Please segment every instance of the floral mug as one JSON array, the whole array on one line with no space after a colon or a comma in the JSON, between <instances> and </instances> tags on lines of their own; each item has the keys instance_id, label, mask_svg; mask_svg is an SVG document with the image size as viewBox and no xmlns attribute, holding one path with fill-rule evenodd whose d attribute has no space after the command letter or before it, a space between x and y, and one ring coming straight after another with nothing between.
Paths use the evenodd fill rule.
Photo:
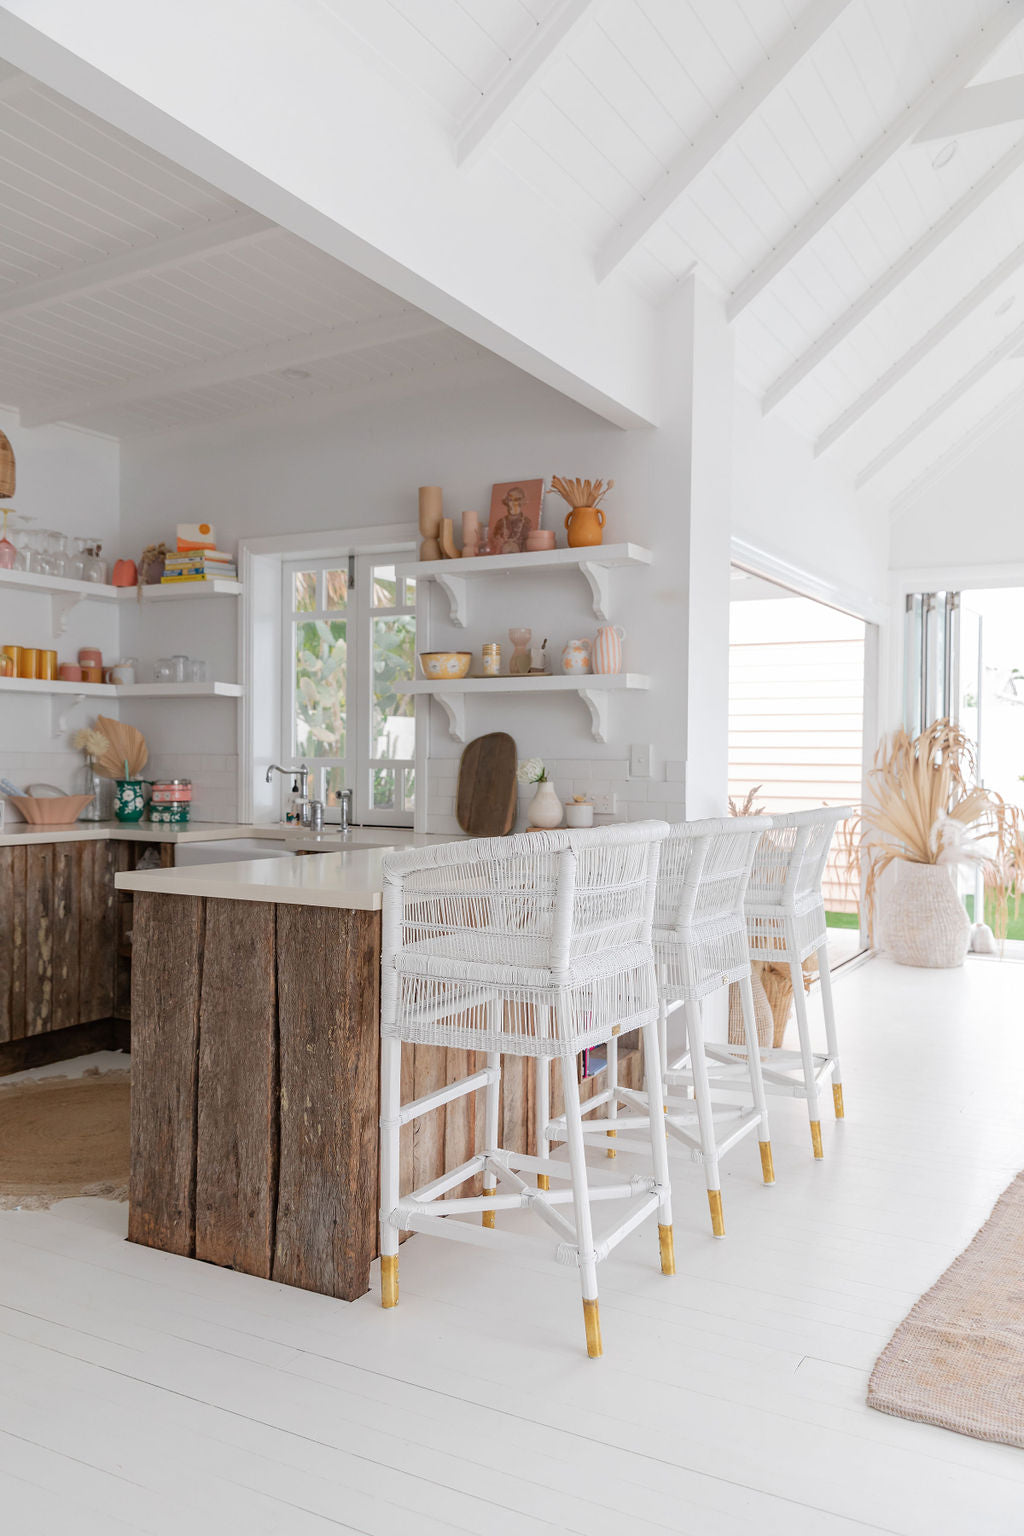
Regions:
<instances>
[{"instance_id":1,"label":"floral mug","mask_svg":"<svg viewBox=\"0 0 1024 1536\"><path fill-rule=\"evenodd\" d=\"M115 815L120 822L136 822L140 820L145 809L145 788L147 781L140 779L122 779L116 781Z\"/></svg>"}]
</instances>

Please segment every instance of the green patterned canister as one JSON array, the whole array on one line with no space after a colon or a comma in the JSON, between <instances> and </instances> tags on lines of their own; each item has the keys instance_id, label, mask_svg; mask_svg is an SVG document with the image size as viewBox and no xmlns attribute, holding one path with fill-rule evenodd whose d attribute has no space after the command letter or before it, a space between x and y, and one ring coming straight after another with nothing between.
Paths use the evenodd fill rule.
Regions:
<instances>
[{"instance_id":1,"label":"green patterned canister","mask_svg":"<svg viewBox=\"0 0 1024 1536\"><path fill-rule=\"evenodd\" d=\"M138 779L116 780L116 790L115 813L117 819L122 822L136 822L141 819L145 808L145 781Z\"/></svg>"}]
</instances>

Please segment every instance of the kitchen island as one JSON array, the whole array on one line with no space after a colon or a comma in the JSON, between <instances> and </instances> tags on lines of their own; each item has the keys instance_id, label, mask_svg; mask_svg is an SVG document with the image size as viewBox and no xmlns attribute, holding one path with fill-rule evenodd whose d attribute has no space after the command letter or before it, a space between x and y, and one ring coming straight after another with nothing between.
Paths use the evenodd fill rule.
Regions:
<instances>
[{"instance_id":1,"label":"kitchen island","mask_svg":"<svg viewBox=\"0 0 1024 1536\"><path fill-rule=\"evenodd\" d=\"M383 849L357 849L350 852L118 875L118 888L132 892L135 904L135 958L132 994L132 1114L129 1240L349 1300L367 1292L371 1262L377 1253L380 917ZM417 1120L402 1132L402 1185L415 1188L473 1155L483 1128L474 1097L467 1095ZM534 1151L532 1062L511 1056L503 1062L500 1139L506 1148ZM403 1051L403 1101L418 1097L475 1070L472 1053L418 1045ZM627 1086L639 1082L639 1051L620 1051L620 1078ZM446 839L398 833L390 842L406 846ZM581 1085L584 1099L603 1085L601 1073Z\"/></svg>"}]
</instances>

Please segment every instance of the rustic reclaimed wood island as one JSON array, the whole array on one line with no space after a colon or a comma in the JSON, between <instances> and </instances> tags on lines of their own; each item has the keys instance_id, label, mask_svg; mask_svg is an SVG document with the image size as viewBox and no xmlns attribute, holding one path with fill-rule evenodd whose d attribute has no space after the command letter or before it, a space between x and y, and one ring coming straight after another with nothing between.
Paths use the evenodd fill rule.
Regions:
<instances>
[{"instance_id":1,"label":"rustic reclaimed wood island","mask_svg":"<svg viewBox=\"0 0 1024 1536\"><path fill-rule=\"evenodd\" d=\"M377 1253L380 921L382 849L119 875L118 887L134 892L134 962L132 988L132 1114L129 1240L349 1300L368 1291L370 1264ZM412 1189L469 1158L479 1145L476 1106L471 1095L440 1108L403 1131L403 1187ZM532 1062L506 1057L502 1083L502 1145L534 1151ZM403 1101L420 1096L473 1070L467 1052L417 1046L403 1052ZM639 1070L638 1051L620 1055L620 1079L630 1084ZM602 1086L601 1074L583 1083L584 1098ZM402 842L438 842L444 839L406 836Z\"/></svg>"}]
</instances>

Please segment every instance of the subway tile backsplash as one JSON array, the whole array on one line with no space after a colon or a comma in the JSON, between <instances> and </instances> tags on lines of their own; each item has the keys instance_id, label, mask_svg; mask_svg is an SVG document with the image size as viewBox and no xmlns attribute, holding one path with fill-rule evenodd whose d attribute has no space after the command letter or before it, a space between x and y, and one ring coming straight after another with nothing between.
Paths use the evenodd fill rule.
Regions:
<instances>
[{"instance_id":1,"label":"subway tile backsplash","mask_svg":"<svg viewBox=\"0 0 1024 1536\"><path fill-rule=\"evenodd\" d=\"M595 759L554 760L547 762L547 769L559 798L564 801L577 794L614 796L614 813L595 816L595 825L616 821L653 819L680 820L683 816L683 763L666 763L663 776L646 779L630 778L628 760ZM427 830L432 833L457 835L460 830L455 817L455 795L458 771L458 758L432 759L428 766L429 789ZM519 786L516 828L521 831L526 825L528 804L534 793L533 785Z\"/></svg>"}]
</instances>

